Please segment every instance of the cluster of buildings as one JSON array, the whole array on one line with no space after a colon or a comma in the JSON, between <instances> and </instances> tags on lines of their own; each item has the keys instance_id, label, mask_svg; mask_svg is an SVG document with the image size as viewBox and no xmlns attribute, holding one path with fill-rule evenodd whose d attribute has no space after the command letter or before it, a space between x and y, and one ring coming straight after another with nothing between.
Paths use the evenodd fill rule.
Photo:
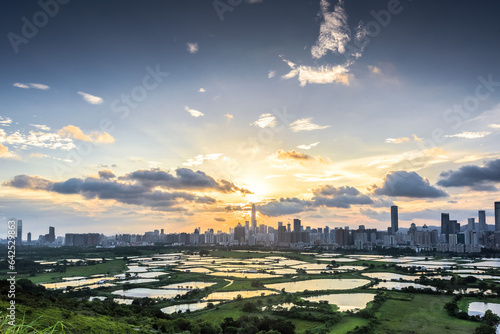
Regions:
<instances>
[{"instance_id":1,"label":"cluster of buildings","mask_svg":"<svg viewBox=\"0 0 500 334\"><path fill-rule=\"evenodd\" d=\"M441 225L431 228L425 225L417 227L413 222L409 229L399 229L398 206L391 206L391 223L386 232L375 229L366 229L364 225L359 225L358 229L352 229L347 226L331 228L327 225L323 228L313 228L303 225L301 219L293 219L293 223L278 222L277 228L257 223L255 205L252 204L251 219L243 224L239 223L227 232L219 231L210 228L202 233L201 228L197 228L191 233L165 233L164 229L151 231L144 234L119 234L109 237L96 233L75 234L71 233L66 234L64 238L55 236L55 227L49 227L49 233L40 236L37 242L33 243L29 232L27 243L33 245L106 247L125 246L135 246L157 244L180 245L226 245L271 246L299 248L319 245L331 248L346 248L371 250L375 247L411 247L418 251L425 250L434 250L444 252L480 252L482 248L500 248L500 202L494 202L495 225L491 226L486 223L486 212L482 210L478 211L478 222L475 218L468 218L467 223L462 225L456 220L451 219L449 213L441 213ZM22 221L19 219L17 226L17 239L21 244L22 228Z\"/></svg>"}]
</instances>

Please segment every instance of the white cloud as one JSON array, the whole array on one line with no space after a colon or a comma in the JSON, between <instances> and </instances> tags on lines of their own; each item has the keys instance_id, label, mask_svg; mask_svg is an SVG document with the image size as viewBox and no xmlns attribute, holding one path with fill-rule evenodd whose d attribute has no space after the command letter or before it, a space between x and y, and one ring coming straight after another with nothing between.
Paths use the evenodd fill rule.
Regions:
<instances>
[{"instance_id":1,"label":"white cloud","mask_svg":"<svg viewBox=\"0 0 500 334\"><path fill-rule=\"evenodd\" d=\"M5 126L10 126L11 122L12 124L12 119L8 118L9 117L3 118L1 115L0 118L0 125Z\"/></svg>"},{"instance_id":2,"label":"white cloud","mask_svg":"<svg viewBox=\"0 0 500 334\"><path fill-rule=\"evenodd\" d=\"M8 135L2 130L0 130L0 143L5 143L12 145L21 149L27 149L31 146L33 147L53 149L53 150L58 149L67 151L72 149L76 147L71 138L64 138L56 133L52 133L31 131L27 134L23 134L19 131L17 131Z\"/></svg>"},{"instance_id":3,"label":"white cloud","mask_svg":"<svg viewBox=\"0 0 500 334\"><path fill-rule=\"evenodd\" d=\"M299 119L295 121L290 124L290 129L294 132L305 131L309 131L325 129L330 127L330 125L326 125L322 126L310 122L312 118L302 118L304 119Z\"/></svg>"},{"instance_id":4,"label":"white cloud","mask_svg":"<svg viewBox=\"0 0 500 334\"><path fill-rule=\"evenodd\" d=\"M38 83L30 83L29 85L33 88L42 90L46 90L50 89L50 86Z\"/></svg>"},{"instance_id":5,"label":"white cloud","mask_svg":"<svg viewBox=\"0 0 500 334\"><path fill-rule=\"evenodd\" d=\"M50 131L50 127L46 125L30 124L30 126L32 126L41 130L46 131Z\"/></svg>"},{"instance_id":6,"label":"white cloud","mask_svg":"<svg viewBox=\"0 0 500 334\"><path fill-rule=\"evenodd\" d=\"M197 53L199 49L198 44L199 43L186 43L188 52L192 54Z\"/></svg>"},{"instance_id":7,"label":"white cloud","mask_svg":"<svg viewBox=\"0 0 500 334\"><path fill-rule=\"evenodd\" d=\"M314 142L316 143L313 143L309 145L298 145L297 148L307 150L311 149L311 148L316 146L320 143L318 142Z\"/></svg>"},{"instance_id":8,"label":"white cloud","mask_svg":"<svg viewBox=\"0 0 500 334\"><path fill-rule=\"evenodd\" d=\"M14 83L13 86L16 87L25 89L29 89L30 87L28 85L21 83Z\"/></svg>"},{"instance_id":9,"label":"white cloud","mask_svg":"<svg viewBox=\"0 0 500 334\"><path fill-rule=\"evenodd\" d=\"M268 175L264 177L264 179L268 179L277 178L285 177L287 175Z\"/></svg>"},{"instance_id":10,"label":"white cloud","mask_svg":"<svg viewBox=\"0 0 500 334\"><path fill-rule=\"evenodd\" d=\"M348 65L323 66L313 67L309 66L297 65L287 60L283 60L292 68L290 72L282 76L283 79L289 79L297 77L302 87L309 83L310 84L325 84L334 82L349 85L352 76L349 72Z\"/></svg>"},{"instance_id":11,"label":"white cloud","mask_svg":"<svg viewBox=\"0 0 500 334\"><path fill-rule=\"evenodd\" d=\"M98 143L105 144L114 143L115 139L107 132L100 132L96 131L92 132L87 135L78 127L73 125L69 125L64 127L58 131L58 135L65 138L71 138L88 142Z\"/></svg>"},{"instance_id":12,"label":"white cloud","mask_svg":"<svg viewBox=\"0 0 500 334\"><path fill-rule=\"evenodd\" d=\"M389 138L385 139L385 143L390 143L397 144L410 141L410 138L406 137L400 137L398 138Z\"/></svg>"},{"instance_id":13,"label":"white cloud","mask_svg":"<svg viewBox=\"0 0 500 334\"><path fill-rule=\"evenodd\" d=\"M224 154L218 153L213 153L215 154L198 155L196 156L192 159L187 159L189 160L185 163L183 163L183 165L188 166L200 165L201 164L206 160L216 160Z\"/></svg>"},{"instance_id":14,"label":"white cloud","mask_svg":"<svg viewBox=\"0 0 500 334\"><path fill-rule=\"evenodd\" d=\"M99 105L103 103L103 99L100 97L89 94L84 92L78 91L78 94L82 96L84 100L90 104L97 105Z\"/></svg>"},{"instance_id":15,"label":"white cloud","mask_svg":"<svg viewBox=\"0 0 500 334\"><path fill-rule=\"evenodd\" d=\"M457 134L451 135L446 135L443 137L452 138L454 137L459 138L474 139L486 137L492 133L487 131L476 132L472 132L466 131L467 132L462 132Z\"/></svg>"},{"instance_id":16,"label":"white cloud","mask_svg":"<svg viewBox=\"0 0 500 334\"><path fill-rule=\"evenodd\" d=\"M233 119L235 117L231 114L225 114L224 116L229 120Z\"/></svg>"},{"instance_id":17,"label":"white cloud","mask_svg":"<svg viewBox=\"0 0 500 334\"><path fill-rule=\"evenodd\" d=\"M207 91L203 88L201 88L197 91L201 93L203 93Z\"/></svg>"},{"instance_id":18,"label":"white cloud","mask_svg":"<svg viewBox=\"0 0 500 334\"><path fill-rule=\"evenodd\" d=\"M26 84L22 83L14 83L13 86L16 87L26 89L32 88L42 90L46 90L50 89L50 86L38 83L30 83Z\"/></svg>"},{"instance_id":19,"label":"white cloud","mask_svg":"<svg viewBox=\"0 0 500 334\"><path fill-rule=\"evenodd\" d=\"M203 116L205 115L201 112L197 110L192 109L187 106L185 106L185 110L190 113L190 115L196 118L202 116Z\"/></svg>"},{"instance_id":20,"label":"white cloud","mask_svg":"<svg viewBox=\"0 0 500 334\"><path fill-rule=\"evenodd\" d=\"M347 15L343 6L343 1L341 0L339 2L335 7L333 12L328 11L330 4L325 0L321 0L320 6L321 10L321 15L324 20L320 26L320 33L318 39L315 44L311 49L312 58L320 58L327 54L328 49L334 53L344 54L346 50L345 47L350 40L351 33L347 21Z\"/></svg>"},{"instance_id":21,"label":"white cloud","mask_svg":"<svg viewBox=\"0 0 500 334\"><path fill-rule=\"evenodd\" d=\"M271 127L275 127L277 123L276 120L275 116L269 113L265 113L260 115L258 120L252 123L251 124L251 125L255 125L261 128Z\"/></svg>"},{"instance_id":22,"label":"white cloud","mask_svg":"<svg viewBox=\"0 0 500 334\"><path fill-rule=\"evenodd\" d=\"M500 124L489 124L488 127L495 129L500 129Z\"/></svg>"},{"instance_id":23,"label":"white cloud","mask_svg":"<svg viewBox=\"0 0 500 334\"><path fill-rule=\"evenodd\" d=\"M271 69L268 73L268 77L269 79L274 77L276 75L276 71L272 70Z\"/></svg>"}]
</instances>

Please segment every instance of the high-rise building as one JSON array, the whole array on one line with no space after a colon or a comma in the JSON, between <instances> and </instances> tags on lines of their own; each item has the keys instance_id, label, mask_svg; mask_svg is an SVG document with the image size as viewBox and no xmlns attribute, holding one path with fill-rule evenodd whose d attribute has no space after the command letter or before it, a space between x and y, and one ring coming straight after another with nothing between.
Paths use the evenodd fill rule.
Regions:
<instances>
[{"instance_id":1,"label":"high-rise building","mask_svg":"<svg viewBox=\"0 0 500 334\"><path fill-rule=\"evenodd\" d=\"M17 220L16 231L16 245L21 245L22 243L22 220Z\"/></svg>"},{"instance_id":2,"label":"high-rise building","mask_svg":"<svg viewBox=\"0 0 500 334\"><path fill-rule=\"evenodd\" d=\"M31 243L31 232L28 232L27 235L27 243Z\"/></svg>"},{"instance_id":3,"label":"high-rise building","mask_svg":"<svg viewBox=\"0 0 500 334\"><path fill-rule=\"evenodd\" d=\"M256 213L256 209L255 204L252 204L251 211L251 224L252 232L255 233L256 233L257 228Z\"/></svg>"},{"instance_id":4,"label":"high-rise building","mask_svg":"<svg viewBox=\"0 0 500 334\"><path fill-rule=\"evenodd\" d=\"M449 221L450 221L449 217L449 213L441 213L441 235L445 235L446 237L446 242L448 242L449 238Z\"/></svg>"},{"instance_id":5,"label":"high-rise building","mask_svg":"<svg viewBox=\"0 0 500 334\"><path fill-rule=\"evenodd\" d=\"M398 230L398 207L396 206L391 206L391 228L392 234L395 234Z\"/></svg>"},{"instance_id":6,"label":"high-rise building","mask_svg":"<svg viewBox=\"0 0 500 334\"><path fill-rule=\"evenodd\" d=\"M234 229L234 240L241 243L245 241L245 229L239 222L238 224Z\"/></svg>"},{"instance_id":7,"label":"high-rise building","mask_svg":"<svg viewBox=\"0 0 500 334\"><path fill-rule=\"evenodd\" d=\"M495 232L500 232L500 200L499 202L495 202L494 205L495 225Z\"/></svg>"},{"instance_id":8,"label":"high-rise building","mask_svg":"<svg viewBox=\"0 0 500 334\"><path fill-rule=\"evenodd\" d=\"M48 238L47 242L51 242L50 243L55 241L55 228L51 226L49 226L49 231Z\"/></svg>"},{"instance_id":9,"label":"high-rise building","mask_svg":"<svg viewBox=\"0 0 500 334\"><path fill-rule=\"evenodd\" d=\"M485 210L481 210L478 212L479 218L479 232L483 232L486 231L486 225Z\"/></svg>"},{"instance_id":10,"label":"high-rise building","mask_svg":"<svg viewBox=\"0 0 500 334\"><path fill-rule=\"evenodd\" d=\"M467 229L469 231L474 231L475 223L475 218L468 218L468 222Z\"/></svg>"},{"instance_id":11,"label":"high-rise building","mask_svg":"<svg viewBox=\"0 0 500 334\"><path fill-rule=\"evenodd\" d=\"M293 222L293 232L301 232L301 220L299 219L294 219Z\"/></svg>"}]
</instances>

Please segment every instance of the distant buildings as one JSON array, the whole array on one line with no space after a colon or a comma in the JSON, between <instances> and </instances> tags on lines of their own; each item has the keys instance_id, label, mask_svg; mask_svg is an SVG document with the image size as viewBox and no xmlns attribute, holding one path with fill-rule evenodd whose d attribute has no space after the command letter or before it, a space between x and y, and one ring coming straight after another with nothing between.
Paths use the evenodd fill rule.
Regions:
<instances>
[{"instance_id":1,"label":"distant buildings","mask_svg":"<svg viewBox=\"0 0 500 334\"><path fill-rule=\"evenodd\" d=\"M16 245L22 245L22 234L23 224L22 220L17 220L16 227L16 237L15 242L16 240Z\"/></svg>"},{"instance_id":2,"label":"distant buildings","mask_svg":"<svg viewBox=\"0 0 500 334\"><path fill-rule=\"evenodd\" d=\"M394 233L398 232L398 207L396 206L391 206L391 234L396 234Z\"/></svg>"}]
</instances>

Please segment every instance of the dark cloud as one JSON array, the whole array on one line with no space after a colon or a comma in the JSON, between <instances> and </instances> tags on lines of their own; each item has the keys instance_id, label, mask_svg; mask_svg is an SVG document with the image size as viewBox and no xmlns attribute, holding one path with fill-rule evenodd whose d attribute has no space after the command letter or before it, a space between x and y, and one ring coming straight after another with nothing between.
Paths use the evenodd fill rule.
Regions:
<instances>
[{"instance_id":1,"label":"dark cloud","mask_svg":"<svg viewBox=\"0 0 500 334\"><path fill-rule=\"evenodd\" d=\"M295 150L289 151L279 150L275 155L276 159L286 160L290 159L297 160L311 160L315 158L303 153L297 152Z\"/></svg>"},{"instance_id":2,"label":"dark cloud","mask_svg":"<svg viewBox=\"0 0 500 334\"><path fill-rule=\"evenodd\" d=\"M435 187L431 186L428 180L423 178L414 172L398 171L388 172L384 178L384 184L380 187L375 186L374 195L382 195L395 197L430 198L447 197L448 195L443 191Z\"/></svg>"},{"instance_id":3,"label":"dark cloud","mask_svg":"<svg viewBox=\"0 0 500 334\"><path fill-rule=\"evenodd\" d=\"M216 221L220 222L224 222L227 221L223 218L222 218L217 217L213 219Z\"/></svg>"},{"instance_id":4,"label":"dark cloud","mask_svg":"<svg viewBox=\"0 0 500 334\"><path fill-rule=\"evenodd\" d=\"M111 179L116 177L114 173L110 170L103 170L98 172L99 177L105 179Z\"/></svg>"},{"instance_id":5,"label":"dark cloud","mask_svg":"<svg viewBox=\"0 0 500 334\"><path fill-rule=\"evenodd\" d=\"M122 177L122 179L133 180L140 182L144 186L152 188L157 186L174 189L197 190L212 190L227 193L240 192L244 194L252 193L249 190L238 187L231 182L223 179L218 181L201 171L195 171L185 168L178 168L175 172L175 176L169 173L159 169L143 170L135 171Z\"/></svg>"},{"instance_id":6,"label":"dark cloud","mask_svg":"<svg viewBox=\"0 0 500 334\"><path fill-rule=\"evenodd\" d=\"M472 165L461 166L458 170L454 171L451 170L443 172L440 175L441 179L436 183L439 185L445 187L460 187L467 186L474 190L481 191L495 191L499 190L493 185L487 183L490 182L500 182L500 159L490 161L486 162L484 167Z\"/></svg>"},{"instance_id":7,"label":"dark cloud","mask_svg":"<svg viewBox=\"0 0 500 334\"><path fill-rule=\"evenodd\" d=\"M312 198L314 206L320 206L342 208L349 208L353 205L363 205L372 204L373 200L369 196L361 194L356 188L347 186L339 187L335 187L330 185L326 185L313 190L313 194L316 196Z\"/></svg>"},{"instance_id":8,"label":"dark cloud","mask_svg":"<svg viewBox=\"0 0 500 334\"><path fill-rule=\"evenodd\" d=\"M277 201L273 201L265 204L258 207L258 211L263 214L270 217L274 217L299 213L305 211L312 210L311 205L311 201L307 201L296 198L281 198Z\"/></svg>"},{"instance_id":9,"label":"dark cloud","mask_svg":"<svg viewBox=\"0 0 500 334\"><path fill-rule=\"evenodd\" d=\"M72 178L62 182L56 182L42 178L38 176L18 175L4 185L23 189L42 190L68 195L73 194L79 194L87 199L115 200L121 203L144 206L161 211L184 211L183 204L187 203L210 204L216 203L216 199L209 196L201 196L182 190L217 190L221 192L233 192L242 190L226 180L217 181L202 172L191 173L184 169L178 172L176 177L160 170L138 171L117 179L111 171L99 171L100 178L89 177L84 179L78 178ZM166 184L175 185L170 187L172 191L160 191L155 187L159 186L167 189ZM202 182L211 182L202 186ZM172 181L169 183L163 181Z\"/></svg>"}]
</instances>

